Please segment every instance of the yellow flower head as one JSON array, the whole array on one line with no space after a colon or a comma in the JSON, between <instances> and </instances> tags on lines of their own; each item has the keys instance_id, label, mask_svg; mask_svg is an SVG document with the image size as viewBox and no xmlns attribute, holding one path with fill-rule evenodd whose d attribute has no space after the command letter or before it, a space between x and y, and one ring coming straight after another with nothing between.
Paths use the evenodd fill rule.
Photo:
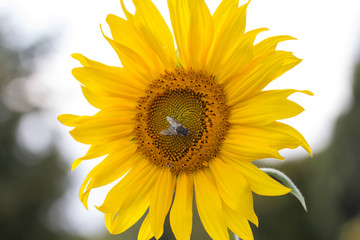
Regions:
<instances>
[{"instance_id":1,"label":"yellow flower head","mask_svg":"<svg viewBox=\"0 0 360 240\"><path fill-rule=\"evenodd\" d=\"M311 150L302 135L290 126L276 121L298 115L304 109L286 98L295 92L312 93L293 89L262 91L265 86L301 61L290 52L276 50L277 43L294 38L287 36L277 36L268 38L254 45L255 36L266 29L257 29L245 33L246 10L248 3L238 8L239 0L223 0L212 16L203 0L168 0L168 4L177 50L170 30L151 0L132 0L137 10L133 16L120 1L127 20L111 15L107 17L113 39L105 37L121 59L122 67L111 67L89 59L79 54L72 54L84 67L73 69L73 75L80 82L85 98L100 111L93 116L60 115L59 120L65 125L75 127L70 132L74 139L82 143L91 145L87 154L74 162L72 169L76 168L82 161L107 155L87 176L80 190L80 198L86 208L89 194L92 189L106 185L122 178L108 193L103 203L98 209L104 213L107 228L113 234L122 233L134 224L148 211L139 233L138 240L162 237L165 217L170 210L170 223L175 236L180 240L189 240L192 229L192 202L194 193L199 214L206 231L214 239L229 239L228 228L242 239L253 239L249 221L257 225L258 221L253 209L252 193L271 196L285 194L290 191L253 165L250 161L266 158L283 159L278 150L301 146L311 154Z\"/></svg>"}]
</instances>

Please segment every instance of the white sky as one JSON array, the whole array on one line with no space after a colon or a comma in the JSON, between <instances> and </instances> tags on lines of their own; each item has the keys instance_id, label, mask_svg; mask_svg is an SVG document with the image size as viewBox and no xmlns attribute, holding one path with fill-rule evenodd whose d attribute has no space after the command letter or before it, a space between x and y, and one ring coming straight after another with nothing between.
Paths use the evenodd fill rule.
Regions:
<instances>
[{"instance_id":1,"label":"white sky","mask_svg":"<svg viewBox=\"0 0 360 240\"><path fill-rule=\"evenodd\" d=\"M351 100L351 80L354 65L359 54L360 32L360 0L354 0L253 0L248 9L247 30L266 26L271 30L263 34L261 38L275 35L286 34L298 38L298 40L280 44L278 48L291 51L304 60L299 66L285 74L269 87L274 88L288 88L307 89L313 91L316 96L296 95L292 98L307 110L299 116L286 121L299 130L309 142L314 152L320 151L328 143L335 118L347 109ZM90 58L107 64L118 65L119 61L111 48L101 35L99 23L106 29L105 17L110 13L123 17L119 0L96 1L92 0L64 0L60 1L38 0L0 0L0 16L5 15L13 21L15 28L12 30L16 41L27 43L33 41L41 35L49 33L57 35L53 50L47 58L39 63L39 71L33 80L41 90L29 89L35 92L45 90L46 94L34 99L48 109L48 114L44 116L47 126L58 130L60 144L69 163L74 159L85 153L86 147L74 141L67 133L68 129L60 125L55 117L62 113L87 114L95 112L83 98L79 85L71 75L71 69L79 65L70 57L71 53L78 52ZM54 209L65 209L59 217L72 223L65 228L74 230L85 235L91 235L104 228L102 215L92 207L88 213L83 209L77 197L77 192L82 180L93 164L81 167L71 175L74 183L66 196L57 205ZM153 0L168 22L169 16L165 0ZM292 152L284 151L285 157L305 156L304 150L296 150ZM206 0L209 7L213 12L221 0ZM96 197L91 199L96 204L100 204L102 198ZM131 8L130 0L126 1Z\"/></svg>"}]
</instances>

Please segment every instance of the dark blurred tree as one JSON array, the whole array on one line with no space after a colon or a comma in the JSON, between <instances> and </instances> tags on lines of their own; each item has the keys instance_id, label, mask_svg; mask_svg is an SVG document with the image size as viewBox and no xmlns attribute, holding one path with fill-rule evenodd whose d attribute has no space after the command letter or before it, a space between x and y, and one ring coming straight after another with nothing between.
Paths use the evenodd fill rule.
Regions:
<instances>
[{"instance_id":1,"label":"dark blurred tree","mask_svg":"<svg viewBox=\"0 0 360 240\"><path fill-rule=\"evenodd\" d=\"M0 239L13 240L42 240L73 239L53 230L48 222L48 213L51 206L61 195L64 191L65 175L63 164L51 141L48 148L40 152L35 152L23 146L19 137L19 124L27 115L41 112L40 108L30 103L25 86L29 80L29 76L34 72L36 59L42 56L48 51L51 41L48 37L41 39L30 46L18 46L13 42L9 44L11 40L2 31L6 21L1 18L0 33L0 137ZM34 140L41 136L33 135Z\"/></svg>"},{"instance_id":2,"label":"dark blurred tree","mask_svg":"<svg viewBox=\"0 0 360 240\"><path fill-rule=\"evenodd\" d=\"M353 101L350 109L337 120L331 142L325 150L312 158L289 162L281 166L281 170L291 177L303 193L307 202L309 213L304 212L297 200L293 196L279 197L256 197L256 208L260 221L259 229L254 228L256 240L304 240L351 240L360 239L360 215L360 91L360 62L355 69L353 89Z\"/></svg>"}]
</instances>

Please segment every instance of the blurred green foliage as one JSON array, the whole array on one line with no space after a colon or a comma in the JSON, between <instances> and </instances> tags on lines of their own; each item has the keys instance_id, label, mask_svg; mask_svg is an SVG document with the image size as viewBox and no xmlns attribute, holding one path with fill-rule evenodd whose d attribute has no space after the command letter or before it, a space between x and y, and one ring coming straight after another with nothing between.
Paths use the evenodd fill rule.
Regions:
<instances>
[{"instance_id":1,"label":"blurred green foliage","mask_svg":"<svg viewBox=\"0 0 360 240\"><path fill-rule=\"evenodd\" d=\"M44 38L30 46L18 46L5 35L2 30L6 22L1 18L0 33L0 146L0 239L9 240L46 240L75 239L64 233L53 230L54 226L49 223L49 210L56 199L62 195L65 189L65 172L62 161L52 142L47 143L48 148L40 152L35 152L30 149L26 148L19 137L19 125L24 118L30 114L41 112L42 110L30 102L25 87L35 68L36 59L43 56L48 50L50 39ZM34 141L42 135L33 135Z\"/></svg>"}]
</instances>

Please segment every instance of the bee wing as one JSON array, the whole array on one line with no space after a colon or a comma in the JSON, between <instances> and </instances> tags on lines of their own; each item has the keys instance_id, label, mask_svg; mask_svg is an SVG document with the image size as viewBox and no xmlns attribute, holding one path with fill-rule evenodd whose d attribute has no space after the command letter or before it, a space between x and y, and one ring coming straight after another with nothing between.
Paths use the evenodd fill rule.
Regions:
<instances>
[{"instance_id":1,"label":"bee wing","mask_svg":"<svg viewBox=\"0 0 360 240\"><path fill-rule=\"evenodd\" d=\"M161 130L160 134L168 136L173 135L177 135L177 134L176 130L175 132L170 130L171 129L166 129L162 131Z\"/></svg>"},{"instance_id":2,"label":"bee wing","mask_svg":"<svg viewBox=\"0 0 360 240\"><path fill-rule=\"evenodd\" d=\"M177 122L178 121L173 118L169 116L166 117L166 118L168 122L171 126L175 126L179 124L181 123Z\"/></svg>"}]
</instances>

